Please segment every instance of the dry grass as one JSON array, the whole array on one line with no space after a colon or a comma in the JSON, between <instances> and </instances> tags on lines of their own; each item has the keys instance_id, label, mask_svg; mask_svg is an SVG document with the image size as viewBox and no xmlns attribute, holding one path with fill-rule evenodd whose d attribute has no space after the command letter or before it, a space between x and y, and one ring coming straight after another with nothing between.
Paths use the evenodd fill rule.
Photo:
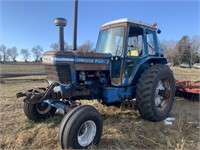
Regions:
<instances>
[{"instance_id":1,"label":"dry grass","mask_svg":"<svg viewBox=\"0 0 200 150\"><path fill-rule=\"evenodd\" d=\"M3 73L33 73L44 72L44 67L45 66L41 65L41 63L3 63L5 64L0 64L0 72Z\"/></svg>"},{"instance_id":2,"label":"dry grass","mask_svg":"<svg viewBox=\"0 0 200 150\"><path fill-rule=\"evenodd\" d=\"M170 68L173 70L175 78L178 80L190 80L195 81L200 80L200 69L188 68L172 67Z\"/></svg>"},{"instance_id":3,"label":"dry grass","mask_svg":"<svg viewBox=\"0 0 200 150\"><path fill-rule=\"evenodd\" d=\"M200 149L200 141L199 106L199 102L190 101L182 98L177 97L170 115L171 116L176 118L172 125L164 125L163 121L155 123L155 122L144 121L136 110L129 110L111 106L104 106L95 101L82 101L82 103L86 103L94 106L101 112L104 124L104 129L102 139L99 147L92 146L91 149L164 149L175 149L179 150L184 149ZM0 134L0 139L1 149L25 149L23 150L32 149L60 149L58 142L58 137L59 125L63 117L58 111L54 117L47 120L36 123L28 120L23 113L23 104L22 99L16 99L15 94L20 91L34 87L48 86L44 80L46 76L30 76L28 77L20 77L4 79L4 83L1 84L0 91L1 95L0 104ZM176 77L183 77L183 74L187 76L183 78L191 77L195 80L199 78L199 70L194 70L189 73L185 70L173 68ZM180 73L182 70L184 73L178 76L175 73Z\"/></svg>"}]
</instances>

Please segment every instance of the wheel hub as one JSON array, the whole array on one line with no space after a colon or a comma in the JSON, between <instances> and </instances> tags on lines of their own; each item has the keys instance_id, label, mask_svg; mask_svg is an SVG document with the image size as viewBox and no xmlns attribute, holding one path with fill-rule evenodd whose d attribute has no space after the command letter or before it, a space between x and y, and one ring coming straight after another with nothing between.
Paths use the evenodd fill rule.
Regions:
<instances>
[{"instance_id":1,"label":"wheel hub","mask_svg":"<svg viewBox=\"0 0 200 150\"><path fill-rule=\"evenodd\" d=\"M158 94L163 97L163 98L168 99L170 95L170 91L166 90L159 90Z\"/></svg>"},{"instance_id":2,"label":"wheel hub","mask_svg":"<svg viewBox=\"0 0 200 150\"><path fill-rule=\"evenodd\" d=\"M36 111L37 109L38 113L43 114L45 114L49 112L51 108L51 105L50 105L46 103L38 103L36 106Z\"/></svg>"},{"instance_id":3,"label":"wheel hub","mask_svg":"<svg viewBox=\"0 0 200 150\"><path fill-rule=\"evenodd\" d=\"M165 109L168 103L170 96L170 90L169 81L167 80L160 80L157 85L156 89L155 98L155 104L157 108L162 110Z\"/></svg>"},{"instance_id":4,"label":"wheel hub","mask_svg":"<svg viewBox=\"0 0 200 150\"><path fill-rule=\"evenodd\" d=\"M91 120L84 122L80 128L78 132L78 138L77 136L78 140L78 143L82 146L84 147L88 145L93 141L96 134L97 129L96 128L96 124Z\"/></svg>"}]
</instances>

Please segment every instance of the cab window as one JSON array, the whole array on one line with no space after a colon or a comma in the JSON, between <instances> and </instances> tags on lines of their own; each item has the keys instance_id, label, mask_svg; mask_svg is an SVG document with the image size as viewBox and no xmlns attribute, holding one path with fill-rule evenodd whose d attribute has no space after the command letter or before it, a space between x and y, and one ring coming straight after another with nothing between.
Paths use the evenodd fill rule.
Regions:
<instances>
[{"instance_id":1,"label":"cab window","mask_svg":"<svg viewBox=\"0 0 200 150\"><path fill-rule=\"evenodd\" d=\"M131 26L129 30L128 43L128 48L127 55L130 56L140 56L142 54L143 44L143 29L141 28L136 27L138 28L134 27L136 26Z\"/></svg>"},{"instance_id":2,"label":"cab window","mask_svg":"<svg viewBox=\"0 0 200 150\"><path fill-rule=\"evenodd\" d=\"M155 32L154 32L150 30L149 29L146 33L147 37L147 41L148 55L155 55Z\"/></svg>"},{"instance_id":3,"label":"cab window","mask_svg":"<svg viewBox=\"0 0 200 150\"><path fill-rule=\"evenodd\" d=\"M97 44L96 51L98 53L110 53L114 56L121 56L123 52L123 47L125 32L125 27L121 26L119 27L111 28L103 30L100 32L99 37Z\"/></svg>"}]
</instances>

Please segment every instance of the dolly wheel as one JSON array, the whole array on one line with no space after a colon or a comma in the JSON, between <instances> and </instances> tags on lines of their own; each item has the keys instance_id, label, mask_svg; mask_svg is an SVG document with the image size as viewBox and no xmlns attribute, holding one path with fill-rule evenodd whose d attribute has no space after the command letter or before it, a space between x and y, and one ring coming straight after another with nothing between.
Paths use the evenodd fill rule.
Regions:
<instances>
[{"instance_id":1,"label":"dolly wheel","mask_svg":"<svg viewBox=\"0 0 200 150\"><path fill-rule=\"evenodd\" d=\"M43 102L39 103L33 104L26 102L24 102L24 112L28 119L29 118L31 120L36 121L43 120L48 118L54 115L57 109L46 103L41 103Z\"/></svg>"},{"instance_id":2,"label":"dolly wheel","mask_svg":"<svg viewBox=\"0 0 200 150\"><path fill-rule=\"evenodd\" d=\"M102 133L103 127L102 119L101 118L100 114L94 107L87 105L82 105L75 108L70 112L66 114L61 123L59 131L59 141L62 149L79 149L86 148L91 145L98 145L100 141Z\"/></svg>"}]
</instances>

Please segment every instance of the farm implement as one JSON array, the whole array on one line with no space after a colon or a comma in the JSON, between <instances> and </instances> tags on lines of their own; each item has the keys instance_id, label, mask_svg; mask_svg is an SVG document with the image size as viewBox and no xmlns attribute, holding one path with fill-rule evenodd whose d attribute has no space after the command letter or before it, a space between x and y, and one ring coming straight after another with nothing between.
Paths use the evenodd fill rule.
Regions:
<instances>
[{"instance_id":1,"label":"farm implement","mask_svg":"<svg viewBox=\"0 0 200 150\"><path fill-rule=\"evenodd\" d=\"M200 97L200 81L196 81L180 80L176 80L176 95L179 96L184 97L188 99L198 101Z\"/></svg>"},{"instance_id":2,"label":"farm implement","mask_svg":"<svg viewBox=\"0 0 200 150\"><path fill-rule=\"evenodd\" d=\"M49 51L44 53L43 58L43 63L47 73L48 87L31 89L24 92L17 93L17 97L25 97L24 102L24 113L30 120L37 121L47 118L54 115L57 109L63 113L64 117L60 125L59 136L59 142L62 149L69 149L67 148L78 149L86 148L92 145L98 145L100 141L103 130L103 124L100 113L92 106L88 105L79 105L76 101L85 99L90 100L96 100L105 105L110 105L118 103L122 104L126 101L136 99L137 108L142 118L153 122L164 120L168 115L172 108L175 95L175 80L172 72L166 64L167 62L159 45L158 35L161 31L156 28L156 23L152 25L139 21L131 20L126 18L109 22L101 26L98 40L95 51L91 52L83 52L76 50L76 30L74 30L74 40L73 50L64 50L64 36L63 29L67 22L64 18L58 18L54 20L59 29L59 51ZM76 29L76 27L77 11L75 11L75 18L74 29ZM77 1L75 0L75 10L77 9Z\"/></svg>"}]
</instances>

